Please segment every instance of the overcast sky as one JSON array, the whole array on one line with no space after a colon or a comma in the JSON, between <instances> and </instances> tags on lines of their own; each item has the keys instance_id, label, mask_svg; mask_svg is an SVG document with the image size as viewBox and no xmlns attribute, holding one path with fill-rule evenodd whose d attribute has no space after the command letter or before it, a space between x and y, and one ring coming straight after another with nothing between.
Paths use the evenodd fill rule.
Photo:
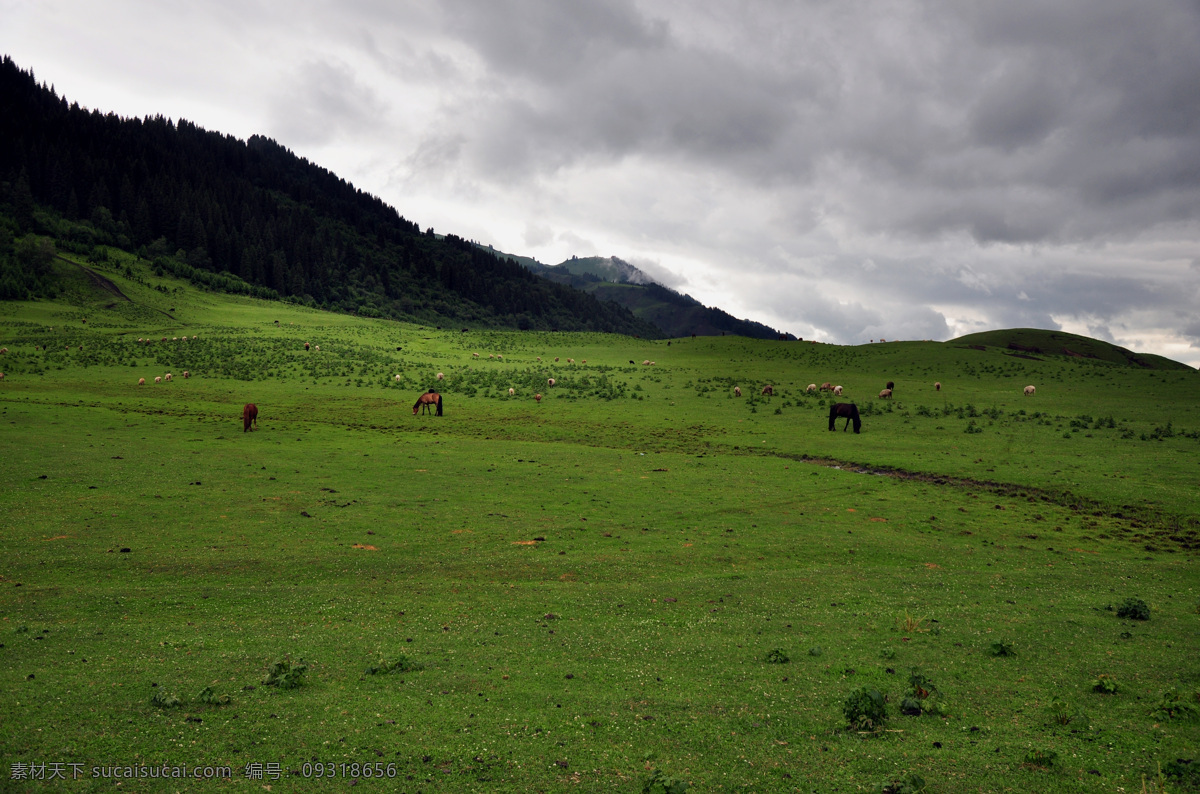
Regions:
<instances>
[{"instance_id":1,"label":"overcast sky","mask_svg":"<svg viewBox=\"0 0 1200 794\"><path fill-rule=\"evenodd\" d=\"M840 0L337 0L197 0L189 4L103 0L0 0L0 51L82 106L127 116L164 115L242 138L261 133L381 198L417 224L555 264L572 256L619 256L700 301L804 337L845 344L887 339L946 339L973 331L1010 327L1062 328L1200 366L1200 3L1195 0L977 0L965 3Z\"/></svg>"}]
</instances>

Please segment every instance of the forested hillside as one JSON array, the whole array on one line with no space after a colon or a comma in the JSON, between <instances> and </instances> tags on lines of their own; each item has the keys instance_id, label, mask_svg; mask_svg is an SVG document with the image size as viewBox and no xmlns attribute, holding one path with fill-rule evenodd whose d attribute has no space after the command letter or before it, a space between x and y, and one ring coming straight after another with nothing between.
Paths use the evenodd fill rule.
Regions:
<instances>
[{"instance_id":1,"label":"forested hillside","mask_svg":"<svg viewBox=\"0 0 1200 794\"><path fill-rule=\"evenodd\" d=\"M530 270L551 280L568 285L593 295L602 300L614 302L628 309L636 316L653 324L669 337L722 335L729 334L764 339L796 339L792 335L782 333L764 324L745 319L739 319L718 308L705 306L691 296L676 291L657 282L634 266L616 257L589 257L570 259L554 267L527 260L522 261Z\"/></svg>"},{"instance_id":2,"label":"forested hillside","mask_svg":"<svg viewBox=\"0 0 1200 794\"><path fill-rule=\"evenodd\" d=\"M212 289L273 297L345 312L427 322L532 329L593 330L656 337L662 332L621 307L538 277L510 259L496 257L455 236L440 237L399 215L395 209L265 137L245 141L162 117L129 119L85 109L62 98L6 56L0 64L0 221L0 299L35 297L52 288L39 265L53 244L100 256L107 245L138 253L158 267Z\"/></svg>"}]
</instances>

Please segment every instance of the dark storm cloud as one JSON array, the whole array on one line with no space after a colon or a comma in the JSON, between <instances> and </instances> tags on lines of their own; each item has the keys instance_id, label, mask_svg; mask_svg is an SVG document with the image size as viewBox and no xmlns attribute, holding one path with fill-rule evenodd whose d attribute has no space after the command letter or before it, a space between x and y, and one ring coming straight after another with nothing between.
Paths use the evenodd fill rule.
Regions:
<instances>
[{"instance_id":1,"label":"dark storm cloud","mask_svg":"<svg viewBox=\"0 0 1200 794\"><path fill-rule=\"evenodd\" d=\"M163 112L236 133L263 132L395 204L404 216L552 262L588 252L647 262L662 281L731 312L838 343L882 337L942 338L991 326L1062 328L1154 345L1157 353L1180 356L1200 339L1200 18L1196 0L989 0L957 5L918 0L727 3L720 0L447 0L443 3L298 0L285 15L263 3L194 4L177 12L124 0L98 0L65 14L51 6L0 0L0 45L55 82L55 72L118 101L117 112Z\"/></svg>"}]
</instances>

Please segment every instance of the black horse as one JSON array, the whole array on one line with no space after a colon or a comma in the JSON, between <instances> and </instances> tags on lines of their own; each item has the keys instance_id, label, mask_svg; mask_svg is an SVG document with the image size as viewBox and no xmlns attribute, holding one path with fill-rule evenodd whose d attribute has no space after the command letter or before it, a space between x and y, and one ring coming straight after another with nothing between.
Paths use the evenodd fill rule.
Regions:
<instances>
[{"instance_id":1,"label":"black horse","mask_svg":"<svg viewBox=\"0 0 1200 794\"><path fill-rule=\"evenodd\" d=\"M862 425L858 410L856 404L838 403L830 406L829 421L829 431L835 430L835 421L839 418L846 418L846 424L843 429L844 433L848 428L852 420L855 434L859 433Z\"/></svg>"}]
</instances>

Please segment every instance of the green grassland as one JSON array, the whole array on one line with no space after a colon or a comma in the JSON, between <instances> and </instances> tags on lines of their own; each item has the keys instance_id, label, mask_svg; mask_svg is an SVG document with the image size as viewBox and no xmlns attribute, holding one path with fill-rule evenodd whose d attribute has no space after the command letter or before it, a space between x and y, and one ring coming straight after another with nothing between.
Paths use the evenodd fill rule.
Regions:
<instances>
[{"instance_id":1,"label":"green grassland","mask_svg":"<svg viewBox=\"0 0 1200 794\"><path fill-rule=\"evenodd\" d=\"M87 265L121 291L116 295L64 260L73 284L54 302L0 304L0 596L0 790L112 791L111 766L229 766L231 782L124 778L120 790L342 791L353 783L382 792L672 791L844 791L899 791L917 775L931 792L1200 791L1200 778L1200 513L1194 499L1200 472L1200 375L1189 369L1147 369L1081 356L1015 356L1001 345L903 342L854 347L722 337L654 341L605 335L499 332L411 326L198 291L119 257ZM830 380L863 412L863 433L827 431L828 396L804 390ZM862 690L886 696L887 719L848 725L847 703ZM443 393L444 416L413 416L412 401L429 387ZM22 780L26 763L81 771L78 780ZM273 664L283 659L304 673L266 684ZM242 432L241 406L259 405L258 430ZM1149 607L1149 621L1120 611L1131 598ZM887 380L897 384L891 401L876 396Z\"/></svg>"}]
</instances>

